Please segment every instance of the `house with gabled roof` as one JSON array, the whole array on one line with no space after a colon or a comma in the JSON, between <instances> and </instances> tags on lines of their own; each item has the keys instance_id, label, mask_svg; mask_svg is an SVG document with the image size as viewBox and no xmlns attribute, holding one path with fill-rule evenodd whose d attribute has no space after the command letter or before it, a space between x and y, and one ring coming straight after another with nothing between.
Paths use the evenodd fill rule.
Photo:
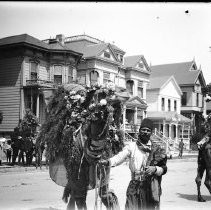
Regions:
<instances>
[{"instance_id":1,"label":"house with gabled roof","mask_svg":"<svg viewBox=\"0 0 211 210\"><path fill-rule=\"evenodd\" d=\"M118 88L122 89L122 91L126 90L127 92L124 102L124 106L123 123L124 129L128 132L133 135L137 130L142 120L146 115L146 110L147 106L146 101L146 87L149 82L150 69L143 55L133 56L125 56L125 52L114 44L106 43L105 42L87 35L77 35L79 36L68 37L64 37L62 42L65 46L74 51L79 52L83 54L82 58L78 64L77 69L77 79L79 83L89 85L97 83L101 85L109 82L113 82Z\"/></svg>"},{"instance_id":2,"label":"house with gabled roof","mask_svg":"<svg viewBox=\"0 0 211 210\"><path fill-rule=\"evenodd\" d=\"M205 101L204 97L202 91L202 90L206 85L206 83L201 68L198 68L195 61L193 59L192 61L179 63L167 64L152 66L151 68L152 72L151 76L153 77L160 76L169 76L173 75L175 78L182 91L181 104L181 114L188 118L192 120L192 124L191 131L192 134L199 131L200 130L202 115L204 111L205 105L204 107Z\"/></svg>"},{"instance_id":3,"label":"house with gabled roof","mask_svg":"<svg viewBox=\"0 0 211 210\"><path fill-rule=\"evenodd\" d=\"M176 80L172 74L172 76L166 75L168 76L157 76L151 75L150 80L149 86L147 88L147 99L146 101L148 106L147 111L147 117L151 119L153 122L155 130L154 131L155 136L159 138L165 139L173 145L178 146L179 139L183 139L184 143L186 144L186 148L189 149L190 141L190 130L191 120L180 114L181 112L181 105L180 107L182 92ZM187 134L185 133L187 130Z\"/></svg>"}]
</instances>

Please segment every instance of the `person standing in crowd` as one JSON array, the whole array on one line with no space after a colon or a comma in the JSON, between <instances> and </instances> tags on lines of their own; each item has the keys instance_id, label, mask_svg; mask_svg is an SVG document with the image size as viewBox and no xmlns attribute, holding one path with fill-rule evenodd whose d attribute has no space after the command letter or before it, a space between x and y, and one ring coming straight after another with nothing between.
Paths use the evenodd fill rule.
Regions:
<instances>
[{"instance_id":1,"label":"person standing in crowd","mask_svg":"<svg viewBox=\"0 0 211 210\"><path fill-rule=\"evenodd\" d=\"M183 139L182 138L179 144L179 158L182 158L183 153L184 145Z\"/></svg>"},{"instance_id":2,"label":"person standing in crowd","mask_svg":"<svg viewBox=\"0 0 211 210\"><path fill-rule=\"evenodd\" d=\"M11 163L12 152L11 141L12 140L8 140L5 144L5 149L4 147L7 161L7 163Z\"/></svg>"},{"instance_id":3,"label":"person standing in crowd","mask_svg":"<svg viewBox=\"0 0 211 210\"><path fill-rule=\"evenodd\" d=\"M167 156L164 149L157 145L149 144L151 143L150 138L152 133L153 127L153 123L150 119L146 118L142 121L139 131L138 139L136 142L132 142L124 147L122 151L108 160L100 160L98 164L113 167L119 165L124 162L128 157L129 161L129 166L131 173L131 180L127 189L126 195L126 199L125 210L135 210L152 209L156 210L160 208L161 185L162 175L166 174L167 170L167 165L166 167L167 160Z\"/></svg>"}]
</instances>

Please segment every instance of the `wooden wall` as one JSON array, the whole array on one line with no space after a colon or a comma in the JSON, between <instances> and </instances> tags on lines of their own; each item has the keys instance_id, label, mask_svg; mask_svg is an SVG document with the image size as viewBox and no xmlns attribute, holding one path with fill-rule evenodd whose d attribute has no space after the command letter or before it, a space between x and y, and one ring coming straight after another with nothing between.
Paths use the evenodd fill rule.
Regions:
<instances>
[{"instance_id":1,"label":"wooden wall","mask_svg":"<svg viewBox=\"0 0 211 210\"><path fill-rule=\"evenodd\" d=\"M21 98L20 94L21 80L21 71L23 58L19 57L13 57L11 58L0 58L0 109L3 113L3 120L1 124L0 125L0 132L9 132L14 130L14 129L18 124L18 123L20 116L20 104Z\"/></svg>"}]
</instances>

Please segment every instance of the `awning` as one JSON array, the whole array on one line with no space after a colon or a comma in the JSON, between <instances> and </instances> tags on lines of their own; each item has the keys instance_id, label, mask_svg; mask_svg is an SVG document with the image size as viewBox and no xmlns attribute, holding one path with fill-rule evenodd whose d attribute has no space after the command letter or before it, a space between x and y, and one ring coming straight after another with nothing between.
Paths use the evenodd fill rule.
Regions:
<instances>
[{"instance_id":1,"label":"awning","mask_svg":"<svg viewBox=\"0 0 211 210\"><path fill-rule=\"evenodd\" d=\"M182 115L175 112L167 112L161 111L159 112L147 112L147 114L148 118L149 118L153 120L165 120L170 122L185 123L191 123L192 121L192 120Z\"/></svg>"}]
</instances>

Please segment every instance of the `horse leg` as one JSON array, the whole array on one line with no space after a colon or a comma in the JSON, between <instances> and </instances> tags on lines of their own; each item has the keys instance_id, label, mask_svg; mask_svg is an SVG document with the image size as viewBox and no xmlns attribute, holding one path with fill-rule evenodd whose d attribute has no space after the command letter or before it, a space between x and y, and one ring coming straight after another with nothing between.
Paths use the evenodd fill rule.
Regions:
<instances>
[{"instance_id":1,"label":"horse leg","mask_svg":"<svg viewBox=\"0 0 211 210\"><path fill-rule=\"evenodd\" d=\"M199 164L198 167L197 172L197 176L195 180L197 186L197 190L198 200L200 202L204 202L207 200L204 200L201 194L200 188L201 186L201 181L203 176L204 170L205 172L205 168L204 166Z\"/></svg>"},{"instance_id":2,"label":"horse leg","mask_svg":"<svg viewBox=\"0 0 211 210\"><path fill-rule=\"evenodd\" d=\"M99 195L103 204L106 206L107 210L120 210L120 209L117 196L113 193L114 192L109 191L109 186L108 182L110 177L110 169L109 167L105 167L100 169L100 173L102 177L101 178L99 193Z\"/></svg>"},{"instance_id":3,"label":"horse leg","mask_svg":"<svg viewBox=\"0 0 211 210\"><path fill-rule=\"evenodd\" d=\"M211 168L206 170L206 175L205 182L204 183L208 190L209 190L209 191L211 195Z\"/></svg>"},{"instance_id":4,"label":"horse leg","mask_svg":"<svg viewBox=\"0 0 211 210\"><path fill-rule=\"evenodd\" d=\"M87 210L86 200L86 196L84 197L76 197L75 200L78 210Z\"/></svg>"},{"instance_id":5,"label":"horse leg","mask_svg":"<svg viewBox=\"0 0 211 210\"><path fill-rule=\"evenodd\" d=\"M70 193L70 195L69 193L70 197L66 210L75 210L75 200L74 196ZM63 196L64 196L64 195L63 194ZM68 198L67 199L68 201Z\"/></svg>"}]
</instances>

